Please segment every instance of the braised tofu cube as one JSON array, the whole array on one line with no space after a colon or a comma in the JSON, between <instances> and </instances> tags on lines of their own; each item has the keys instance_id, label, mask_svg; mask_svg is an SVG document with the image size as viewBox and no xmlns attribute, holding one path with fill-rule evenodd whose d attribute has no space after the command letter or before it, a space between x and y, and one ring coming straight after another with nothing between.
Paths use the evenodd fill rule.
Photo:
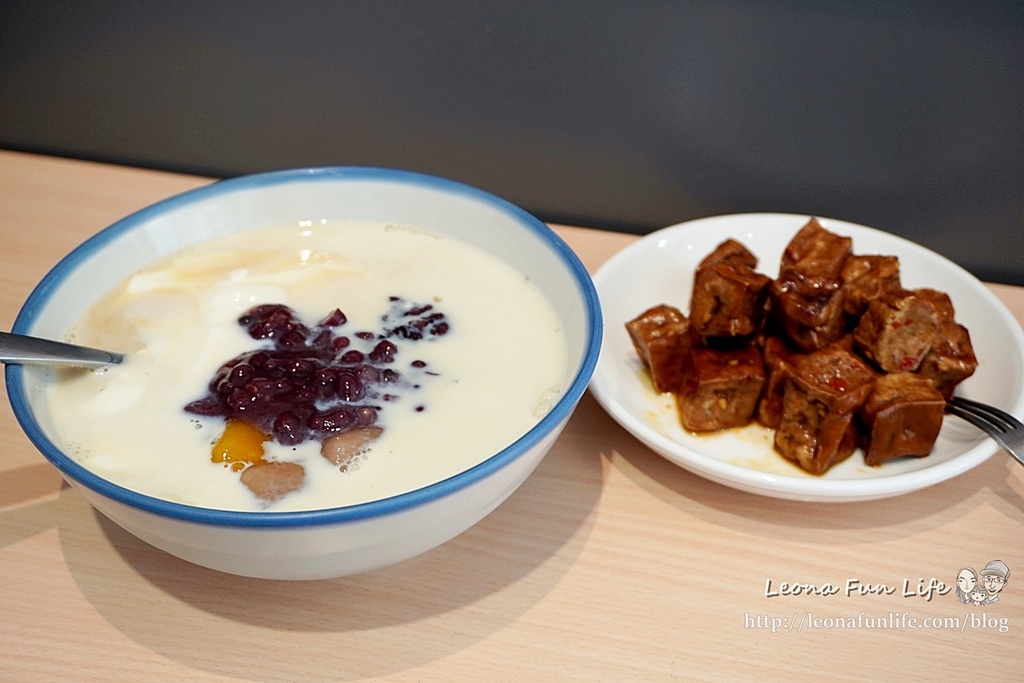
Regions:
<instances>
[{"instance_id":1,"label":"braised tofu cube","mask_svg":"<svg viewBox=\"0 0 1024 683\"><path fill-rule=\"evenodd\" d=\"M889 292L901 290L900 269L898 258L894 256L876 255L850 255L841 269L841 277L845 291L844 298L844 311L849 317L859 319L865 311L870 301L881 297Z\"/></svg>"},{"instance_id":2,"label":"braised tofu cube","mask_svg":"<svg viewBox=\"0 0 1024 683\"><path fill-rule=\"evenodd\" d=\"M945 399L951 397L956 386L975 372L978 364L967 328L955 322L955 310L948 294L928 288L913 290L916 295L932 304L936 311L939 329L932 347L925 355L917 371L921 375L930 379Z\"/></svg>"},{"instance_id":3,"label":"braised tofu cube","mask_svg":"<svg viewBox=\"0 0 1024 683\"><path fill-rule=\"evenodd\" d=\"M769 287L770 300L774 318L785 337L802 351L809 352L822 348L842 337L847 330L843 304L844 294L838 281L819 280L811 284L801 273L786 269Z\"/></svg>"},{"instance_id":4,"label":"braised tofu cube","mask_svg":"<svg viewBox=\"0 0 1024 683\"><path fill-rule=\"evenodd\" d=\"M822 227L814 218L793 237L783 253L778 277L772 282L769 291L772 309L781 329L788 339L801 350L809 352L822 348L842 337L846 332L846 319L844 313L844 290L842 286L841 270L852 250L852 240L832 233Z\"/></svg>"},{"instance_id":5,"label":"braised tofu cube","mask_svg":"<svg viewBox=\"0 0 1024 683\"><path fill-rule=\"evenodd\" d=\"M893 373L879 377L861 412L861 418L866 432L865 461L868 465L877 466L892 459L905 456L923 457L930 453L938 436L943 419L945 400L929 379L909 373Z\"/></svg>"},{"instance_id":6,"label":"braised tofu cube","mask_svg":"<svg viewBox=\"0 0 1024 683\"><path fill-rule=\"evenodd\" d=\"M775 436L774 444L777 451L812 474L819 475L846 458L857 448L859 438L854 417L871 392L875 375L857 356L837 346L831 346L809 354L798 363L786 387L783 403L783 415Z\"/></svg>"},{"instance_id":7,"label":"braised tofu cube","mask_svg":"<svg viewBox=\"0 0 1024 683\"><path fill-rule=\"evenodd\" d=\"M872 301L853 332L858 351L886 372L904 372L917 371L924 357L939 340L939 314L927 295L923 296L917 292L901 290Z\"/></svg>"},{"instance_id":8,"label":"braised tofu cube","mask_svg":"<svg viewBox=\"0 0 1024 683\"><path fill-rule=\"evenodd\" d=\"M843 266L852 251L852 238L836 235L823 227L816 218L811 218L794 236L788 244L783 253L780 264L780 269L795 266L812 270L831 280L838 280Z\"/></svg>"},{"instance_id":9,"label":"braised tofu cube","mask_svg":"<svg viewBox=\"0 0 1024 683\"><path fill-rule=\"evenodd\" d=\"M758 261L756 256L745 247L742 243L730 238L721 243L698 264L698 269L722 261L733 263L740 266L745 266L751 269L756 268Z\"/></svg>"},{"instance_id":10,"label":"braised tofu cube","mask_svg":"<svg viewBox=\"0 0 1024 683\"><path fill-rule=\"evenodd\" d=\"M693 349L684 368L682 381L677 394L677 404L681 423L687 429L697 432L706 432L743 426L751 422L765 381L764 365L760 351L755 347L727 350L720 350L702 347Z\"/></svg>"},{"instance_id":11,"label":"braised tofu cube","mask_svg":"<svg viewBox=\"0 0 1024 683\"><path fill-rule=\"evenodd\" d=\"M731 260L718 260L696 270L690 308L690 319L694 332L703 338L734 337L749 337L759 330L764 320L768 287L771 281L768 277L755 271L750 267Z\"/></svg>"},{"instance_id":12,"label":"braised tofu cube","mask_svg":"<svg viewBox=\"0 0 1024 683\"><path fill-rule=\"evenodd\" d=\"M920 375L929 379L944 398L952 397L955 387L974 373L978 365L968 331L965 327L949 320L940 326L937 341L925 355L918 369Z\"/></svg>"},{"instance_id":13,"label":"braised tofu cube","mask_svg":"<svg viewBox=\"0 0 1024 683\"><path fill-rule=\"evenodd\" d=\"M806 354L795 351L780 337L770 336L764 341L763 354L766 378L765 386L757 408L756 418L758 423L769 428L776 429L782 421L784 392L789 379L798 363Z\"/></svg>"},{"instance_id":14,"label":"braised tofu cube","mask_svg":"<svg viewBox=\"0 0 1024 683\"><path fill-rule=\"evenodd\" d=\"M955 311L951 299L947 293L928 288L920 288L913 291L916 295L932 304L936 311L940 325L954 321L955 317Z\"/></svg>"},{"instance_id":15,"label":"braised tofu cube","mask_svg":"<svg viewBox=\"0 0 1024 683\"><path fill-rule=\"evenodd\" d=\"M683 365L692 345L692 338L689 320L679 309L663 304L649 309L625 325L638 356L651 377L655 390L659 392L674 392L680 385Z\"/></svg>"}]
</instances>

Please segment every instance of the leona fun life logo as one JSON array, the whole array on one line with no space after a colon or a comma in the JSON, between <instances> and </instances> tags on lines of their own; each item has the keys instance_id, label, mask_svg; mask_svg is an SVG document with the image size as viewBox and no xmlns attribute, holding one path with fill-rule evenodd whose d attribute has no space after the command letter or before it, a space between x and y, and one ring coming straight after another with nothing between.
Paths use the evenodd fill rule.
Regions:
<instances>
[{"instance_id":1,"label":"leona fun life logo","mask_svg":"<svg viewBox=\"0 0 1024 683\"><path fill-rule=\"evenodd\" d=\"M991 560L979 571L969 566L962 567L956 576L956 595L958 602L977 606L993 604L999 601L999 595L1010 578L1010 569L1002 560Z\"/></svg>"},{"instance_id":2,"label":"leona fun life logo","mask_svg":"<svg viewBox=\"0 0 1024 683\"><path fill-rule=\"evenodd\" d=\"M783 582L776 584L771 577L766 579L764 597L769 598L789 597L803 595L859 597L899 595L904 598L920 598L929 602L935 597L953 595L961 603L976 606L990 605L998 602L1010 576L1010 568L1002 560L991 560L980 571L968 566L962 567L957 574L953 586L933 576L930 580L918 579L916 586L908 577L904 579L901 586L885 583L866 583L857 578L849 578L843 583L817 583Z\"/></svg>"}]
</instances>

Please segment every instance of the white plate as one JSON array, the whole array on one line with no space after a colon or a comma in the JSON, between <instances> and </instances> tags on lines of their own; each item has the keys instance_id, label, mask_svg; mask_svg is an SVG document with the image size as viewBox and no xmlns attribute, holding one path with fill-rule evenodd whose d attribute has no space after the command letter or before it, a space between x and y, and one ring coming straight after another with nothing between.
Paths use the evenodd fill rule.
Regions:
<instances>
[{"instance_id":1,"label":"white plate","mask_svg":"<svg viewBox=\"0 0 1024 683\"><path fill-rule=\"evenodd\" d=\"M973 468L999 450L995 443L961 420L947 416L933 452L925 458L903 458L876 468L865 465L860 451L822 476L808 475L772 449L772 431L755 426L700 437L680 427L671 395L655 392L631 344L624 324L652 306L665 303L688 311L694 267L726 237L740 241L759 258L758 272L774 277L784 247L809 217L783 214L737 214L701 219L669 227L648 235L612 257L593 276L601 300L606 328L601 354L590 388L608 413L639 440L669 460L703 477L741 490L784 499L825 502L859 501L895 496L939 483ZM854 253L896 255L900 258L903 287L910 289L929 287L947 292L954 303L957 321L968 328L979 364L976 374L960 385L958 393L1001 407L1019 417L1024 413L1024 333L1012 314L984 284L949 260L917 244L882 231L837 220L819 219L826 229L852 238Z\"/></svg>"}]
</instances>

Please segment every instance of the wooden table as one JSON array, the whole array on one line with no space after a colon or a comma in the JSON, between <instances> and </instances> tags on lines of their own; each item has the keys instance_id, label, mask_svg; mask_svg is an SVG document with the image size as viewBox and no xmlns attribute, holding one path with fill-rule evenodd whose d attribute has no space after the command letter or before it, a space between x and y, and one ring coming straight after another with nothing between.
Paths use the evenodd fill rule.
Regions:
<instances>
[{"instance_id":1,"label":"wooden table","mask_svg":"<svg viewBox=\"0 0 1024 683\"><path fill-rule=\"evenodd\" d=\"M238 578L191 565L145 545L97 514L29 444L6 404L0 411L0 681L388 681L933 680L1021 680L1024 620L1024 470L1002 454L956 479L914 494L876 502L830 505L789 502L754 496L707 482L663 460L630 437L587 394L559 441L533 476L500 508L462 536L416 559L374 573L335 580L288 583ZM65 252L119 217L169 195L208 183L208 179L0 151L0 329L9 329L28 292ZM1013 572L999 602L983 607L962 606L952 594L919 595L933 578L951 587L963 565L979 569L994 558L1003 560ZM635 236L555 226L592 270ZM836 595L785 595L781 583L838 586ZM1024 320L1024 288L993 286L994 291ZM845 595L847 582L895 588L893 594Z\"/></svg>"}]
</instances>

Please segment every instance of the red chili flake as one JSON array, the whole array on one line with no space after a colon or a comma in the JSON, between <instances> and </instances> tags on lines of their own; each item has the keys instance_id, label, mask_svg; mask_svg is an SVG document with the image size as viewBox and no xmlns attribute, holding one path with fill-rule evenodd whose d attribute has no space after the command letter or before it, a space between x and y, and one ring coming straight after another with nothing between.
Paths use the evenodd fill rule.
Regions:
<instances>
[{"instance_id":1,"label":"red chili flake","mask_svg":"<svg viewBox=\"0 0 1024 683\"><path fill-rule=\"evenodd\" d=\"M905 356L902 360L899 365L900 369L904 371L908 371L912 369L916 362L914 358L909 356Z\"/></svg>"},{"instance_id":2,"label":"red chili flake","mask_svg":"<svg viewBox=\"0 0 1024 683\"><path fill-rule=\"evenodd\" d=\"M898 329L901 327L901 323L898 321L893 320L895 321L892 321L891 325L893 329Z\"/></svg>"},{"instance_id":3,"label":"red chili flake","mask_svg":"<svg viewBox=\"0 0 1024 683\"><path fill-rule=\"evenodd\" d=\"M848 382L845 378L839 377L834 377L829 379L828 383L831 388L837 391L844 391L849 387Z\"/></svg>"}]
</instances>

